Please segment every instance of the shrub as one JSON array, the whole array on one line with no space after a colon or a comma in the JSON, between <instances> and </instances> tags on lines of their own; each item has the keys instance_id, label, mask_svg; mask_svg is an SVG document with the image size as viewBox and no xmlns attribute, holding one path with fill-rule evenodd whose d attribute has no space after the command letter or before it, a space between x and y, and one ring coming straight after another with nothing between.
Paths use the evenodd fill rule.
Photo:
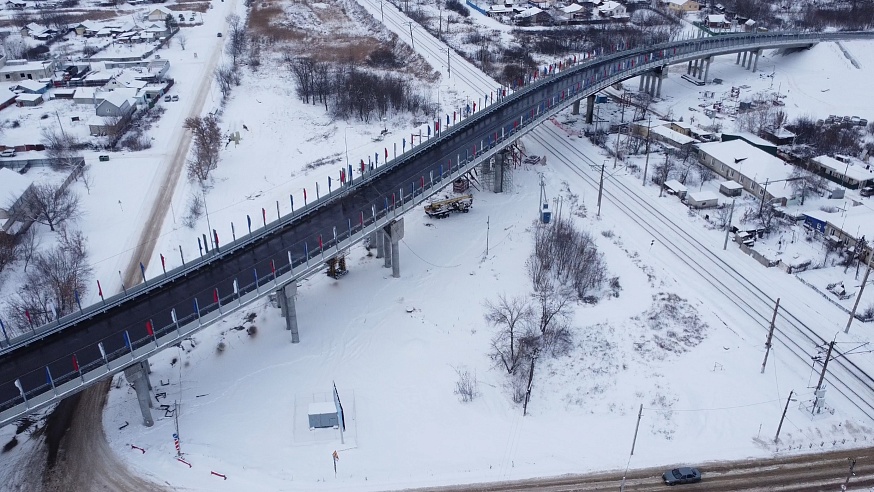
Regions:
<instances>
[{"instance_id":1,"label":"shrub","mask_svg":"<svg viewBox=\"0 0 874 492\"><path fill-rule=\"evenodd\" d=\"M445 4L446 9L453 11L466 18L470 16L470 12L464 4L457 0L447 0Z\"/></svg>"}]
</instances>

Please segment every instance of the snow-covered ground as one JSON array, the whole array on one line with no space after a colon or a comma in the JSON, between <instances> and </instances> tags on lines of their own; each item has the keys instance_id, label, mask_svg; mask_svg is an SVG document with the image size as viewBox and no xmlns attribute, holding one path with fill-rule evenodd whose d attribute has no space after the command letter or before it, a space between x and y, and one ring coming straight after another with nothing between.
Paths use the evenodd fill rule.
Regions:
<instances>
[{"instance_id":1,"label":"snow-covered ground","mask_svg":"<svg viewBox=\"0 0 874 492\"><path fill-rule=\"evenodd\" d=\"M476 193L473 212L435 222L418 213L409 213L401 251L402 279L395 279L361 248L352 251L348 275L338 281L317 275L303 282L297 300L302 343L292 345L276 308L268 302L201 332L188 342L151 360L158 405L179 403L178 421L181 449L190 467L177 461L173 438L177 421L155 408L155 427L143 428L134 394L120 379L111 392L104 425L112 445L135 471L174 488L197 490L372 490L517 478L625 467L640 404L645 408L631 467L769 455L817 446L850 446L869 438L872 425L836 394L828 398L835 413L812 418L800 407L811 399L811 368L789 352L774 349L765 375L759 374L765 335L760 325L738 326L729 321L748 319L739 309L720 301L725 295L679 274L687 268L664 244L654 244L607 201L599 220L594 214L597 192L551 157L547 166L517 170L512 191L502 194ZM247 214L258 217L261 208L289 210L288 195L323 182L345 164L389 151L414 129L401 117L385 122L390 134L380 140L381 123L331 122L322 109L299 102L288 73L268 64L255 76L247 75L223 113L224 131L241 131L241 143L227 147L207 198L211 225L228 238L232 220L241 232ZM501 295L526 295L528 282L522 267L531 250L539 194L538 173L544 173L548 197L578 195L575 223L591 233L622 288L619 297L574 307L575 349L568 355L538 367L528 417L511 400L504 375L486 358L493 330L483 320L483 302ZM802 115L854 114L865 118L874 102L862 96L874 62L871 42L844 43L862 66L856 70L832 43L781 58L765 54L755 75L734 64L734 57L717 57L709 73L726 81L712 91L748 84L751 92L771 87L784 93L789 118ZM96 277L114 279L125 264L157 179L157 158L140 152L94 165L95 180L81 225L91 239ZM207 227L203 217L193 231L180 226L186 203L196 187L179 186L155 252L167 255L169 268L179 263L171 253L181 244L188 258L197 253L196 236ZM349 421L343 444L337 430L310 431L304 422L307 403L327 398L335 382ZM681 80L678 66L665 82L657 110L692 117L702 90ZM187 50L171 47L166 57L179 57L173 67L198 67L192 52L205 53L224 17L213 9L204 15L205 27L191 29ZM658 189L648 186L643 195L721 251L721 235L672 198L657 199ZM775 297L820 298L793 277L771 270L760 274ZM453 59L453 78L433 85L454 106L483 92L473 78L456 77ZM176 136L186 111L171 109L153 133L157 153ZM453 392L461 368L477 374L479 397L464 405ZM663 333L687 329L680 320L698 318L701 327L677 350L664 350ZM798 402L790 407L779 445L772 442L788 390L796 390ZM751 271L764 268L730 244L725 261ZM179 76L174 91L189 99L196 79ZM809 308L823 320L837 309L823 299ZM670 303L682 317L648 321ZM572 140L598 163L604 158L583 140ZM816 328L829 339L846 318ZM857 327L845 341L868 342L867 330ZM437 69L443 52L420 52ZM524 140L531 153L549 154L530 139ZM637 177L618 173L614 178L639 186ZM306 166L321 159L330 163L311 170ZM336 478L330 454L339 452ZM151 262L149 275L159 273L159 262ZM13 429L0 429L4 442Z\"/></svg>"}]
</instances>

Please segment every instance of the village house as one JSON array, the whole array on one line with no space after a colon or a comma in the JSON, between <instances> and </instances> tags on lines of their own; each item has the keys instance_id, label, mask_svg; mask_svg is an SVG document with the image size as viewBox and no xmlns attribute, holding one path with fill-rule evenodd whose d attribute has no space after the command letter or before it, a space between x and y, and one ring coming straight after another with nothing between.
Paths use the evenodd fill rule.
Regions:
<instances>
[{"instance_id":1,"label":"village house","mask_svg":"<svg viewBox=\"0 0 874 492\"><path fill-rule=\"evenodd\" d=\"M832 181L850 189L858 189L874 184L874 170L871 165L849 156L837 155L833 157L825 155L821 155L811 159L809 164L812 171L817 173Z\"/></svg>"},{"instance_id":2,"label":"village house","mask_svg":"<svg viewBox=\"0 0 874 492\"><path fill-rule=\"evenodd\" d=\"M783 205L792 197L792 190L786 181L791 175L794 168L780 159L757 148L740 139L728 141L698 144L698 159L705 165L724 178L739 183L743 188L756 197L767 202L778 202Z\"/></svg>"},{"instance_id":3,"label":"village house","mask_svg":"<svg viewBox=\"0 0 874 492\"><path fill-rule=\"evenodd\" d=\"M159 6L149 11L146 16L146 20L154 22L158 21L160 22L164 22L168 16L172 16L173 12L169 9L163 6Z\"/></svg>"},{"instance_id":4,"label":"village house","mask_svg":"<svg viewBox=\"0 0 874 492\"><path fill-rule=\"evenodd\" d=\"M599 14L603 17L618 18L627 16L627 10L625 6L615 1L610 0L603 3L598 9Z\"/></svg>"},{"instance_id":5,"label":"village house","mask_svg":"<svg viewBox=\"0 0 874 492\"><path fill-rule=\"evenodd\" d=\"M0 68L0 81L15 82L25 80L35 80L51 78L54 72L54 61L37 61L29 62L25 60L10 60L0 59L0 63L4 62Z\"/></svg>"},{"instance_id":6,"label":"village house","mask_svg":"<svg viewBox=\"0 0 874 492\"><path fill-rule=\"evenodd\" d=\"M666 7L671 11L675 13L681 13L699 11L700 9L700 4L695 0L667 0L665 3Z\"/></svg>"},{"instance_id":7,"label":"village house","mask_svg":"<svg viewBox=\"0 0 874 492\"><path fill-rule=\"evenodd\" d=\"M515 15L514 20L517 24L524 25L543 25L552 22L552 18L550 14L538 7L530 7Z\"/></svg>"},{"instance_id":8,"label":"village house","mask_svg":"<svg viewBox=\"0 0 874 492\"><path fill-rule=\"evenodd\" d=\"M15 234L20 227L16 222L20 223L24 221L24 204L27 194L32 186L32 181L19 173L7 168L0 168L0 197L4 197L0 202L0 233Z\"/></svg>"}]
</instances>

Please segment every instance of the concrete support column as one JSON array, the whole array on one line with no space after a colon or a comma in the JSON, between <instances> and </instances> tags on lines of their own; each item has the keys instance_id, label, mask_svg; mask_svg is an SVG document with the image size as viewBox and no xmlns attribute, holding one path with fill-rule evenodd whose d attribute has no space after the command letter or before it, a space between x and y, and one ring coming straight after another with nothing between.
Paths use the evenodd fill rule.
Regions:
<instances>
[{"instance_id":1,"label":"concrete support column","mask_svg":"<svg viewBox=\"0 0 874 492\"><path fill-rule=\"evenodd\" d=\"M292 282L279 289L276 293L281 309L281 314L286 320L286 329L291 332L292 339L292 343L299 343L299 337L298 324L296 316L296 309L295 298L297 291L296 283Z\"/></svg>"},{"instance_id":2,"label":"concrete support column","mask_svg":"<svg viewBox=\"0 0 874 492\"><path fill-rule=\"evenodd\" d=\"M754 51L750 51L746 66L745 68L748 70L751 69L752 64L754 55Z\"/></svg>"},{"instance_id":3,"label":"concrete support column","mask_svg":"<svg viewBox=\"0 0 874 492\"><path fill-rule=\"evenodd\" d=\"M384 241L383 234L381 230L376 230L373 234L374 239L373 242L376 248L376 258L384 258Z\"/></svg>"},{"instance_id":4,"label":"concrete support column","mask_svg":"<svg viewBox=\"0 0 874 492\"><path fill-rule=\"evenodd\" d=\"M740 64L741 56L741 52L738 52L737 55L736 64Z\"/></svg>"},{"instance_id":5,"label":"concrete support column","mask_svg":"<svg viewBox=\"0 0 874 492\"><path fill-rule=\"evenodd\" d=\"M587 124L591 124L593 121L594 110L595 98L594 94L587 97L586 121Z\"/></svg>"},{"instance_id":6,"label":"concrete support column","mask_svg":"<svg viewBox=\"0 0 874 492\"><path fill-rule=\"evenodd\" d=\"M692 63L694 63L690 60L688 63L687 71L687 75L690 75L692 72Z\"/></svg>"},{"instance_id":7,"label":"concrete support column","mask_svg":"<svg viewBox=\"0 0 874 492\"><path fill-rule=\"evenodd\" d=\"M404 237L404 221L402 217L392 221L392 222L385 226L384 230L387 243L385 248L391 248L386 250L387 266L390 260L392 271L392 275L395 279L400 277L399 242ZM391 257L389 261L389 256Z\"/></svg>"},{"instance_id":8,"label":"concrete support column","mask_svg":"<svg viewBox=\"0 0 874 492\"><path fill-rule=\"evenodd\" d=\"M655 97L657 98L661 98L661 94L662 82L665 76L666 75L662 74L658 76L656 93Z\"/></svg>"},{"instance_id":9,"label":"concrete support column","mask_svg":"<svg viewBox=\"0 0 874 492\"><path fill-rule=\"evenodd\" d=\"M644 87L645 75L641 75L640 78L639 88L638 90L639 92L643 92Z\"/></svg>"},{"instance_id":10,"label":"concrete support column","mask_svg":"<svg viewBox=\"0 0 874 492\"><path fill-rule=\"evenodd\" d=\"M647 93L652 97L656 96L655 95L655 91L657 79L657 75L652 74L650 75L649 76L649 85Z\"/></svg>"},{"instance_id":11,"label":"concrete support column","mask_svg":"<svg viewBox=\"0 0 874 492\"><path fill-rule=\"evenodd\" d=\"M150 427L154 425L154 421L151 415L152 402L149 390L150 383L148 379L147 369L142 362L138 362L124 369L125 377L134 387L140 407L145 426Z\"/></svg>"},{"instance_id":12,"label":"concrete support column","mask_svg":"<svg viewBox=\"0 0 874 492\"><path fill-rule=\"evenodd\" d=\"M745 50L743 53L742 61L741 63L742 67L746 68L747 60L747 54L748 54Z\"/></svg>"},{"instance_id":13,"label":"concrete support column","mask_svg":"<svg viewBox=\"0 0 874 492\"><path fill-rule=\"evenodd\" d=\"M761 52L761 50L756 50L755 55L755 60L753 63L752 68L752 72L754 72L755 73L757 69L757 65Z\"/></svg>"},{"instance_id":14,"label":"concrete support column","mask_svg":"<svg viewBox=\"0 0 874 492\"><path fill-rule=\"evenodd\" d=\"M707 82L707 78L708 80L710 66L712 59L712 57L708 57L705 61L705 67L703 80L706 85Z\"/></svg>"},{"instance_id":15,"label":"concrete support column","mask_svg":"<svg viewBox=\"0 0 874 492\"><path fill-rule=\"evenodd\" d=\"M579 115L580 109L580 100L577 100L573 102L572 109L572 115Z\"/></svg>"},{"instance_id":16,"label":"concrete support column","mask_svg":"<svg viewBox=\"0 0 874 492\"><path fill-rule=\"evenodd\" d=\"M379 234L381 237L381 241L383 245L384 263L384 268L391 268L392 264L392 260L390 246L390 239L388 234L385 229Z\"/></svg>"}]
</instances>

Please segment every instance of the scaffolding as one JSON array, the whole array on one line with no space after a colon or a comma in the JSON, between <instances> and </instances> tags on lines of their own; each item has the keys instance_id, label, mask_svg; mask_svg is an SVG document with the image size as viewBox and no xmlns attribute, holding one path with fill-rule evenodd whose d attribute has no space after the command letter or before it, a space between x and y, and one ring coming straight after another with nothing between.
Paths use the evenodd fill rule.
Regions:
<instances>
[{"instance_id":1,"label":"scaffolding","mask_svg":"<svg viewBox=\"0 0 874 492\"><path fill-rule=\"evenodd\" d=\"M484 190L490 190L495 193L499 193L512 191L513 185L513 170L518 150L512 147L504 150L497 153L492 157L481 164L479 170L479 180L482 184Z\"/></svg>"}]
</instances>

